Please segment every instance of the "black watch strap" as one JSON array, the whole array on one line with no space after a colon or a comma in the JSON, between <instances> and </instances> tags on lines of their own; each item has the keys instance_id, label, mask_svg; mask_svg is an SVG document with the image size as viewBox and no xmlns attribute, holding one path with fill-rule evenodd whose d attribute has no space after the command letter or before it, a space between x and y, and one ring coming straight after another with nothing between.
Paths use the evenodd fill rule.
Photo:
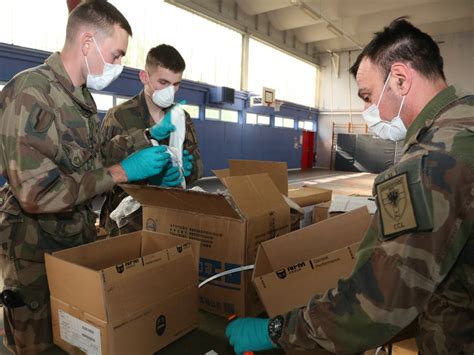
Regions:
<instances>
[{"instance_id":1,"label":"black watch strap","mask_svg":"<svg viewBox=\"0 0 474 355\"><path fill-rule=\"evenodd\" d=\"M148 129L147 127L144 131L145 136L148 140L150 143L152 138L150 131L149 127Z\"/></svg>"},{"instance_id":2,"label":"black watch strap","mask_svg":"<svg viewBox=\"0 0 474 355\"><path fill-rule=\"evenodd\" d=\"M278 340L279 340L282 334L284 324L284 320L283 316L279 315L269 320L268 326L268 332L271 339L273 343L278 344Z\"/></svg>"}]
</instances>

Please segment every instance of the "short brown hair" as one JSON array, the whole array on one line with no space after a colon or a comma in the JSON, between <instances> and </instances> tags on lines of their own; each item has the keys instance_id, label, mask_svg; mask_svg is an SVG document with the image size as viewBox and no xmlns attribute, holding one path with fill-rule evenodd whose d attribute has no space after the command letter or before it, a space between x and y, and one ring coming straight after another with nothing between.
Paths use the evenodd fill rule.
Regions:
<instances>
[{"instance_id":1,"label":"short brown hair","mask_svg":"<svg viewBox=\"0 0 474 355\"><path fill-rule=\"evenodd\" d=\"M108 34L112 34L114 25L117 24L131 36L132 36L132 30L127 20L116 7L104 0L96 0L94 1L87 1L76 7L70 14L68 18L66 30L66 40L71 41L81 25L86 24L96 28L96 29L104 32Z\"/></svg>"},{"instance_id":2,"label":"short brown hair","mask_svg":"<svg viewBox=\"0 0 474 355\"><path fill-rule=\"evenodd\" d=\"M159 66L170 70L176 73L182 73L185 69L185 62L183 58L177 50L173 47L166 44L162 44L152 48L148 53L146 60L146 68L148 69L153 68Z\"/></svg>"}]
</instances>

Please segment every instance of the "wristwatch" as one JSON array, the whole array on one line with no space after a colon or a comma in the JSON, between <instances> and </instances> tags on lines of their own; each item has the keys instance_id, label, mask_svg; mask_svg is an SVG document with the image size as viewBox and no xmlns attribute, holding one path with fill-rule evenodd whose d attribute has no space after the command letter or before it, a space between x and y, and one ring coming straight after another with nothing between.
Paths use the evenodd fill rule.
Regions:
<instances>
[{"instance_id":1,"label":"wristwatch","mask_svg":"<svg viewBox=\"0 0 474 355\"><path fill-rule=\"evenodd\" d=\"M147 127L144 131L144 134L149 143L151 144L151 141L152 137L150 131L149 127L148 129Z\"/></svg>"},{"instance_id":2,"label":"wristwatch","mask_svg":"<svg viewBox=\"0 0 474 355\"><path fill-rule=\"evenodd\" d=\"M283 316L279 315L271 319L270 320L268 324L268 332L271 339L274 344L278 345L278 341L280 338L282 334L284 324L284 320Z\"/></svg>"}]
</instances>

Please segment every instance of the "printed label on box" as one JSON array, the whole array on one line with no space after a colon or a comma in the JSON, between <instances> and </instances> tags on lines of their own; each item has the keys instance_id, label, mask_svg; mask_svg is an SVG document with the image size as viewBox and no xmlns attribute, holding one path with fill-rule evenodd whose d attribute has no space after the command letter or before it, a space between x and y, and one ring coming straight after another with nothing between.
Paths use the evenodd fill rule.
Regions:
<instances>
[{"instance_id":1,"label":"printed label on box","mask_svg":"<svg viewBox=\"0 0 474 355\"><path fill-rule=\"evenodd\" d=\"M61 339L80 349L89 355L101 355L101 342L100 329L97 328L79 319L74 317L60 309L58 312L59 314L59 326Z\"/></svg>"}]
</instances>

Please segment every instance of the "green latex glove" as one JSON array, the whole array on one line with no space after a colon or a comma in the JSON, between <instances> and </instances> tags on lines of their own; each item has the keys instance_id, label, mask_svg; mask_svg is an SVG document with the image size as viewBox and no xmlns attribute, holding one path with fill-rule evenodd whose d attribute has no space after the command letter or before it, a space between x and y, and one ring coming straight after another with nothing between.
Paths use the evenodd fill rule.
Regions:
<instances>
[{"instance_id":1,"label":"green latex glove","mask_svg":"<svg viewBox=\"0 0 474 355\"><path fill-rule=\"evenodd\" d=\"M170 154L166 152L166 146L151 146L143 149L132 154L120 163L126 174L129 182L139 181L150 177L159 174L168 163L170 159Z\"/></svg>"},{"instance_id":2,"label":"green latex glove","mask_svg":"<svg viewBox=\"0 0 474 355\"><path fill-rule=\"evenodd\" d=\"M233 346L234 350L238 355L248 351L256 351L267 350L276 348L276 346L269 337L268 328L269 318L237 318L228 325L225 332L227 337L229 338L229 343Z\"/></svg>"},{"instance_id":3,"label":"green latex glove","mask_svg":"<svg viewBox=\"0 0 474 355\"><path fill-rule=\"evenodd\" d=\"M184 175L185 177L189 177L191 175L193 168L193 162L194 158L187 150L183 150L183 169Z\"/></svg>"}]
</instances>

